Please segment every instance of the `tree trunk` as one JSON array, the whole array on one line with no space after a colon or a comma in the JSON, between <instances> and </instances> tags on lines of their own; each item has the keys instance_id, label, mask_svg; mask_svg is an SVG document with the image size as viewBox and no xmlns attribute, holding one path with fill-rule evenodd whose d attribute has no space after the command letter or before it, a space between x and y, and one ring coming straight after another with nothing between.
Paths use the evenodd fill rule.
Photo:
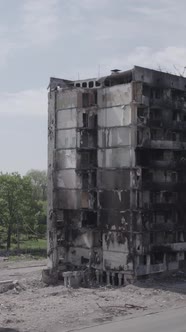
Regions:
<instances>
[{"instance_id":1,"label":"tree trunk","mask_svg":"<svg viewBox=\"0 0 186 332\"><path fill-rule=\"evenodd\" d=\"M9 224L7 234L7 250L9 250L11 246L11 241L12 229L11 224Z\"/></svg>"}]
</instances>

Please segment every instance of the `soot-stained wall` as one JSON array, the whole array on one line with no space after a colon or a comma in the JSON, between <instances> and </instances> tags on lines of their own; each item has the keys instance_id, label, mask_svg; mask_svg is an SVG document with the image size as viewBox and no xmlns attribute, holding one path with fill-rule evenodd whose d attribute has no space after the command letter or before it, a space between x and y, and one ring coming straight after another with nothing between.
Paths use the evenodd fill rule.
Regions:
<instances>
[{"instance_id":1,"label":"soot-stained wall","mask_svg":"<svg viewBox=\"0 0 186 332\"><path fill-rule=\"evenodd\" d=\"M49 100L48 141L48 263L50 268L64 269L70 266L74 269L88 266L103 271L122 271L131 277L171 270L184 266L186 246L186 225L184 217L186 210L186 177L185 173L186 159L186 78L135 66L132 70L110 75L99 80L93 79L78 81L71 81L52 78L50 82Z\"/></svg>"}]
</instances>

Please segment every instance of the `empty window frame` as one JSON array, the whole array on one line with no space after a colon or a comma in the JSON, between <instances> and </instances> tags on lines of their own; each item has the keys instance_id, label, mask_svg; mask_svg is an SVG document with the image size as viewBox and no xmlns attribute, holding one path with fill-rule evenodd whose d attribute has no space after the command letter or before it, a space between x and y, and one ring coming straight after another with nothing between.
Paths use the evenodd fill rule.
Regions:
<instances>
[{"instance_id":1,"label":"empty window frame","mask_svg":"<svg viewBox=\"0 0 186 332\"><path fill-rule=\"evenodd\" d=\"M146 265L147 263L147 256L146 255L143 255L139 256L139 264L142 265Z\"/></svg>"},{"instance_id":2,"label":"empty window frame","mask_svg":"<svg viewBox=\"0 0 186 332\"><path fill-rule=\"evenodd\" d=\"M85 107L89 107L90 104L89 99L89 93L83 93L82 96L82 106Z\"/></svg>"},{"instance_id":3,"label":"empty window frame","mask_svg":"<svg viewBox=\"0 0 186 332\"><path fill-rule=\"evenodd\" d=\"M152 88L151 91L151 98L154 99L160 99L161 98L163 94L163 90L162 90L158 88Z\"/></svg>"},{"instance_id":4,"label":"empty window frame","mask_svg":"<svg viewBox=\"0 0 186 332\"><path fill-rule=\"evenodd\" d=\"M93 88L94 86L94 81L89 81L88 84L89 88Z\"/></svg>"},{"instance_id":5,"label":"empty window frame","mask_svg":"<svg viewBox=\"0 0 186 332\"><path fill-rule=\"evenodd\" d=\"M158 264L162 264L164 260L164 253L160 252L156 252L156 253L151 254L151 264L153 265Z\"/></svg>"},{"instance_id":6,"label":"empty window frame","mask_svg":"<svg viewBox=\"0 0 186 332\"><path fill-rule=\"evenodd\" d=\"M88 114L87 113L83 113L83 127L86 128L88 127Z\"/></svg>"},{"instance_id":7,"label":"empty window frame","mask_svg":"<svg viewBox=\"0 0 186 332\"><path fill-rule=\"evenodd\" d=\"M173 121L180 122L181 121L180 112L175 110L174 112L173 110L173 114L172 117Z\"/></svg>"},{"instance_id":8,"label":"empty window frame","mask_svg":"<svg viewBox=\"0 0 186 332\"><path fill-rule=\"evenodd\" d=\"M87 172L83 172L82 177L82 185L83 189L88 189L89 180L89 176Z\"/></svg>"},{"instance_id":9,"label":"empty window frame","mask_svg":"<svg viewBox=\"0 0 186 332\"><path fill-rule=\"evenodd\" d=\"M150 110L150 119L153 120L161 120L162 118L162 109L156 108L158 109L154 108Z\"/></svg>"}]
</instances>

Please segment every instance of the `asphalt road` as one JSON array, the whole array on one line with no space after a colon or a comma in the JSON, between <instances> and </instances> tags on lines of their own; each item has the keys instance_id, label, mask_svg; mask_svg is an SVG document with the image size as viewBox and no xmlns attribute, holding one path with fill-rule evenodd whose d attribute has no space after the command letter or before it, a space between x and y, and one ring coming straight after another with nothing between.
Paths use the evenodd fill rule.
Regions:
<instances>
[{"instance_id":1,"label":"asphalt road","mask_svg":"<svg viewBox=\"0 0 186 332\"><path fill-rule=\"evenodd\" d=\"M121 321L113 323L104 324L99 326L92 327L80 330L73 330L80 332L80 331L85 332L186 332L186 307L178 308L165 311L164 312L151 314L134 318L125 319Z\"/></svg>"}]
</instances>

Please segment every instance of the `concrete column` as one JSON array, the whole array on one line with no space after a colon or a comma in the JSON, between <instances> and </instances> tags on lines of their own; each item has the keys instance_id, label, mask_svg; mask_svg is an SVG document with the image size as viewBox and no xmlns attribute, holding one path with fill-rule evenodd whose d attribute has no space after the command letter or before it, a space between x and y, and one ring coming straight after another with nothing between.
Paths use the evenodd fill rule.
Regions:
<instances>
[{"instance_id":1,"label":"concrete column","mask_svg":"<svg viewBox=\"0 0 186 332\"><path fill-rule=\"evenodd\" d=\"M68 286L71 287L72 287L72 281L73 273L72 272L68 272Z\"/></svg>"},{"instance_id":2,"label":"concrete column","mask_svg":"<svg viewBox=\"0 0 186 332\"><path fill-rule=\"evenodd\" d=\"M136 259L136 266L140 265L139 264L139 256L137 255L135 259Z\"/></svg>"},{"instance_id":3,"label":"concrete column","mask_svg":"<svg viewBox=\"0 0 186 332\"><path fill-rule=\"evenodd\" d=\"M63 274L64 280L64 287L68 287L68 272L64 272Z\"/></svg>"},{"instance_id":4,"label":"concrete column","mask_svg":"<svg viewBox=\"0 0 186 332\"><path fill-rule=\"evenodd\" d=\"M107 285L110 285L110 272L108 271L106 272L107 280Z\"/></svg>"},{"instance_id":5,"label":"concrete column","mask_svg":"<svg viewBox=\"0 0 186 332\"><path fill-rule=\"evenodd\" d=\"M55 160L54 153L56 144L55 139L55 126L56 118L55 120L56 102L56 96L55 91L51 91L53 92L49 92L48 97L49 102L48 103L48 198L47 221L47 255L48 259L47 263L49 270L57 270L58 264L57 236L56 223L56 217L54 203L55 199L54 186Z\"/></svg>"},{"instance_id":6,"label":"concrete column","mask_svg":"<svg viewBox=\"0 0 186 332\"><path fill-rule=\"evenodd\" d=\"M96 270L95 274L96 272L96 283L99 284L99 270Z\"/></svg>"},{"instance_id":7,"label":"concrete column","mask_svg":"<svg viewBox=\"0 0 186 332\"><path fill-rule=\"evenodd\" d=\"M148 253L146 261L147 267L147 274L150 274L150 270L151 262L150 256Z\"/></svg>"},{"instance_id":8,"label":"concrete column","mask_svg":"<svg viewBox=\"0 0 186 332\"><path fill-rule=\"evenodd\" d=\"M115 286L115 272L112 272L112 286Z\"/></svg>"},{"instance_id":9,"label":"concrete column","mask_svg":"<svg viewBox=\"0 0 186 332\"><path fill-rule=\"evenodd\" d=\"M82 271L82 277L84 286L86 283L86 278L85 273L86 272Z\"/></svg>"},{"instance_id":10,"label":"concrete column","mask_svg":"<svg viewBox=\"0 0 186 332\"><path fill-rule=\"evenodd\" d=\"M166 257L167 256L165 252L163 258L163 263L165 270L167 270Z\"/></svg>"},{"instance_id":11,"label":"concrete column","mask_svg":"<svg viewBox=\"0 0 186 332\"><path fill-rule=\"evenodd\" d=\"M73 273L74 279L73 283L73 287L79 287L81 280L81 272L79 271L74 271Z\"/></svg>"},{"instance_id":12,"label":"concrete column","mask_svg":"<svg viewBox=\"0 0 186 332\"><path fill-rule=\"evenodd\" d=\"M121 286L122 286L122 282L123 274L122 273L118 273L118 285Z\"/></svg>"}]
</instances>

